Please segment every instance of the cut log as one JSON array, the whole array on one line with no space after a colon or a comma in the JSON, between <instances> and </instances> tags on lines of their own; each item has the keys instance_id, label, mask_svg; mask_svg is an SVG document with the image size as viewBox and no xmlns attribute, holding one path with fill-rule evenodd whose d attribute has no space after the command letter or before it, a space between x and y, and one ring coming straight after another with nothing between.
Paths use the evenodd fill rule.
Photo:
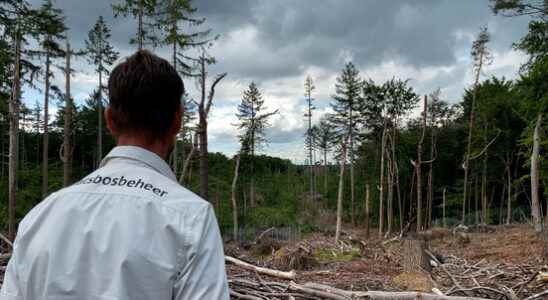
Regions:
<instances>
[{"instance_id":1,"label":"cut log","mask_svg":"<svg viewBox=\"0 0 548 300\"><path fill-rule=\"evenodd\" d=\"M245 269L251 270L261 274L263 274L271 276L289 280L293 280L296 278L296 274L294 270L287 272L276 270L260 267L256 266L229 256L225 256L225 260L236 265Z\"/></svg>"},{"instance_id":2,"label":"cut log","mask_svg":"<svg viewBox=\"0 0 548 300\"><path fill-rule=\"evenodd\" d=\"M347 291L331 287L326 285L314 283L306 283L304 286L291 282L288 289L312 296L321 297L325 299L341 300L356 299L387 300L414 300L418 299L425 300L488 300L484 298L455 296L450 296L418 292L398 292L376 291Z\"/></svg>"},{"instance_id":3,"label":"cut log","mask_svg":"<svg viewBox=\"0 0 548 300\"><path fill-rule=\"evenodd\" d=\"M430 260L424 250L427 249L427 242L421 239L411 238L407 238L403 240L403 261L402 259L403 267L405 272L422 272L427 271L428 273L431 269Z\"/></svg>"}]
</instances>

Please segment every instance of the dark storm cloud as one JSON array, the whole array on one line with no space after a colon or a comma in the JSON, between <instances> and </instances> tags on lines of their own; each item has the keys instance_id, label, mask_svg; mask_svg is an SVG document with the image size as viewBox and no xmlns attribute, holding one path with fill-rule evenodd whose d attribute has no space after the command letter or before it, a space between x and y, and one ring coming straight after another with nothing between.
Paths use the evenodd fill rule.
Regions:
<instances>
[{"instance_id":1,"label":"dark storm cloud","mask_svg":"<svg viewBox=\"0 0 548 300\"><path fill-rule=\"evenodd\" d=\"M219 68L226 67L233 76L260 79L266 79L283 76L293 76L302 72L304 66L318 66L335 70L340 69L341 59L338 54L344 50L350 54L357 65L364 67L378 64L387 58L396 59L416 67L450 65L455 62L454 50L457 46L456 31L475 31L493 18L488 6L488 1L466 0L461 1L441 0L342 1L334 0L301 1L285 0L269 1L265 0L202 0L194 1L198 16L203 16L214 34L221 34L220 46L226 41L237 42L244 27L256 31L256 37L252 40L241 40L240 51L225 52L220 47L213 50L219 61ZM126 44L135 30L135 21L128 18L113 19L111 5L116 2L105 0L86 1L56 0L56 4L65 10L70 28L70 34L78 45L82 42L98 16L103 15L112 27L114 44L123 51L134 49ZM495 37L493 46L507 49L523 32L526 20L505 19L498 17L505 34ZM32 0L33 4L39 5L40 0ZM247 42L256 43L251 46Z\"/></svg>"},{"instance_id":2,"label":"dark storm cloud","mask_svg":"<svg viewBox=\"0 0 548 300\"><path fill-rule=\"evenodd\" d=\"M500 55L508 53L512 44L526 33L528 20L524 18L508 18L493 16L487 0L254 0L193 0L197 10L196 17L206 17L206 28L211 28L212 33L221 36L210 51L217 59L217 64L210 69L211 73L228 72L230 76L221 84L219 95L231 95L221 100L232 106L239 100L241 90L252 80L258 82L264 90L279 98L302 101L302 83L290 86L289 82L301 81L311 68L319 69L316 75L318 104L327 102L332 91L333 77L341 71L346 59L351 59L360 68L362 77L375 76L383 80L394 76L408 79L418 93L429 93L439 87L445 91L447 99L453 102L459 100L465 86L470 85L468 78L470 70L469 51L471 42L481 26L488 25L492 33L491 50ZM55 4L65 10L72 44L77 48L83 47L87 34L99 15L103 15L112 30L112 44L124 57L137 48L128 44L129 38L135 34L136 21L130 18L113 18L111 4L122 1L106 0L54 0ZM301 103L288 110L286 120L267 130L273 145L285 142L294 143L303 139L304 127L294 125L303 120ZM212 142L233 149L235 139L229 132L212 132ZM497 74L512 74L514 66L506 61ZM77 91L90 91L94 88L88 84L74 85ZM92 68L80 60L80 69L92 73ZM226 114L210 123L226 121ZM167 49L157 49L160 54L167 54ZM30 0L37 7L41 0ZM292 124L291 129L282 127Z\"/></svg>"}]
</instances>

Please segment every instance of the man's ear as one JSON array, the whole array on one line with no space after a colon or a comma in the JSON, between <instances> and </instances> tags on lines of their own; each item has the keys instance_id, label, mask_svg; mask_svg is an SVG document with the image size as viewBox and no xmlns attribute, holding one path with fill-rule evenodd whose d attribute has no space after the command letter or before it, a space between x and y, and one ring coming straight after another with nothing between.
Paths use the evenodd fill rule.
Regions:
<instances>
[{"instance_id":1,"label":"man's ear","mask_svg":"<svg viewBox=\"0 0 548 300\"><path fill-rule=\"evenodd\" d=\"M114 137L118 136L117 135L117 131L114 124L112 117L112 110L109 104L105 109L104 112L104 116L106 123L106 125L109 130Z\"/></svg>"}]
</instances>

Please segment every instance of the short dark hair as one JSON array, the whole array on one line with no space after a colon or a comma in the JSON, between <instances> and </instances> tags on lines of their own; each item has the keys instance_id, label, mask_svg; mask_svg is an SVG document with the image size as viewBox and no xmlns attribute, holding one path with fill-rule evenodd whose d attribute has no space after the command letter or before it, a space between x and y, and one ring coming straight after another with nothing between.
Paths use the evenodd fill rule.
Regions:
<instances>
[{"instance_id":1,"label":"short dark hair","mask_svg":"<svg viewBox=\"0 0 548 300\"><path fill-rule=\"evenodd\" d=\"M139 50L114 68L110 76L108 84L109 96L109 104L111 109L113 126L121 133L140 133L153 140L161 137L165 137L175 120L176 112L181 109L181 101L184 90L184 85L181 78L169 62L145 50Z\"/></svg>"}]
</instances>

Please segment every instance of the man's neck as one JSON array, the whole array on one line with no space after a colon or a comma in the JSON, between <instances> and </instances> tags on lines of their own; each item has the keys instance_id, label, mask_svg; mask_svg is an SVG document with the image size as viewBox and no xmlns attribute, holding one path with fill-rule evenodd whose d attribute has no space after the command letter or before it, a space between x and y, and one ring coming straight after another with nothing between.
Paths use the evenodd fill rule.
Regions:
<instances>
[{"instance_id":1,"label":"man's neck","mask_svg":"<svg viewBox=\"0 0 548 300\"><path fill-rule=\"evenodd\" d=\"M149 143L144 142L142 138L129 136L120 136L117 140L117 146L135 146L143 148L158 155L158 156L167 161L170 151L169 147L168 147L163 143L159 142Z\"/></svg>"}]
</instances>

